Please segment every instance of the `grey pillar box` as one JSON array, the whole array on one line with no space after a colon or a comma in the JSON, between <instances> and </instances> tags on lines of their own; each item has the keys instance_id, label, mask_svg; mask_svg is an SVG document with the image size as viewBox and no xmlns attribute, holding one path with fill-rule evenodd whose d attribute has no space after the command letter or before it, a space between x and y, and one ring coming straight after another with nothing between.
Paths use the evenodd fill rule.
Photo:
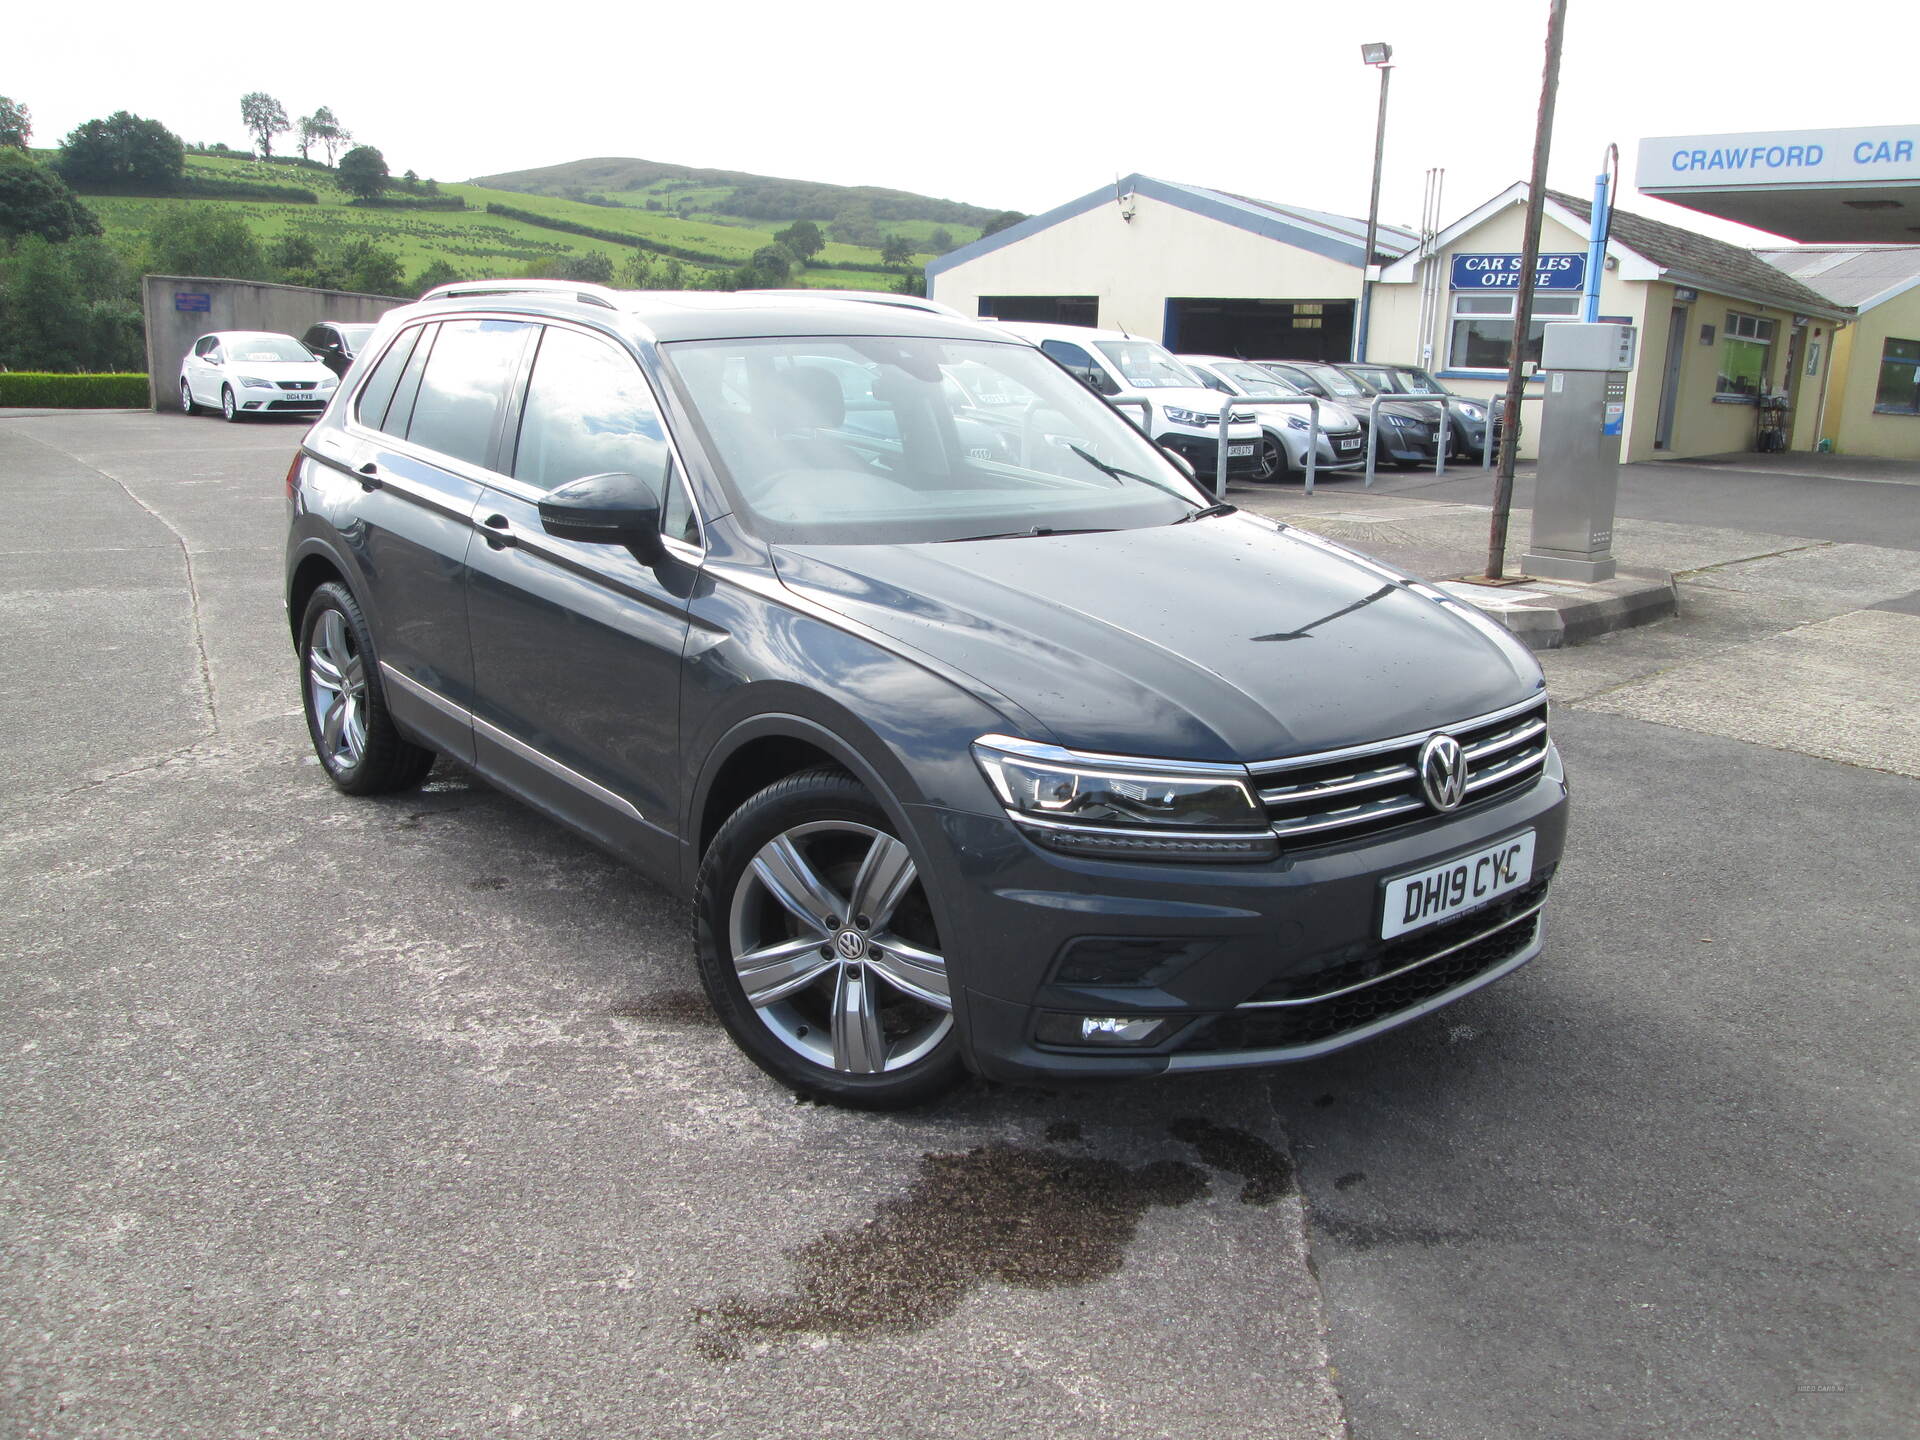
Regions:
<instances>
[{"instance_id":1,"label":"grey pillar box","mask_svg":"<svg viewBox=\"0 0 1920 1440\"><path fill-rule=\"evenodd\" d=\"M1524 572L1543 578L1594 582L1614 578L1617 568L1611 549L1628 373L1633 365L1635 327L1615 324L1555 323L1544 328L1541 365L1546 381L1530 546L1520 560Z\"/></svg>"}]
</instances>

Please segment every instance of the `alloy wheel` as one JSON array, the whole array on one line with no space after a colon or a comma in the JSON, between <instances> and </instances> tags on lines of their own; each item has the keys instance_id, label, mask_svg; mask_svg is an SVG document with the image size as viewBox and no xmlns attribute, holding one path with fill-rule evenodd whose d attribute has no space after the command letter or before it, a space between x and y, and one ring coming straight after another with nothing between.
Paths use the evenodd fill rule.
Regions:
<instances>
[{"instance_id":1,"label":"alloy wheel","mask_svg":"<svg viewBox=\"0 0 1920 1440\"><path fill-rule=\"evenodd\" d=\"M194 413L196 407L189 382L183 378L180 383L180 401L183 412L190 415Z\"/></svg>"},{"instance_id":2,"label":"alloy wheel","mask_svg":"<svg viewBox=\"0 0 1920 1440\"><path fill-rule=\"evenodd\" d=\"M831 819L797 825L778 834L755 854L735 885L729 915L729 948L735 975L759 1019L784 1046L816 1065L845 1074L866 1075L901 1070L930 1054L952 1028L952 1008L946 964L911 854L901 840L873 826Z\"/></svg>"},{"instance_id":3,"label":"alloy wheel","mask_svg":"<svg viewBox=\"0 0 1920 1440\"><path fill-rule=\"evenodd\" d=\"M331 608L323 614L308 643L307 672L312 710L319 732L321 754L331 770L341 771L359 764L366 747L367 696L365 667L343 613Z\"/></svg>"},{"instance_id":4,"label":"alloy wheel","mask_svg":"<svg viewBox=\"0 0 1920 1440\"><path fill-rule=\"evenodd\" d=\"M230 389L222 389L222 412L225 419L230 422L236 419L236 407L234 397Z\"/></svg>"}]
</instances>

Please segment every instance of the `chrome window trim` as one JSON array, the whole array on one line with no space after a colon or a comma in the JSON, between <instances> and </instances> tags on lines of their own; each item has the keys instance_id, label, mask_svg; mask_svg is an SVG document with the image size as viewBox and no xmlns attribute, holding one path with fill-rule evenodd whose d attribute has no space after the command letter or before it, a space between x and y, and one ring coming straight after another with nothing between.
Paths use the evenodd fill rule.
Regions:
<instances>
[{"instance_id":1,"label":"chrome window trim","mask_svg":"<svg viewBox=\"0 0 1920 1440\"><path fill-rule=\"evenodd\" d=\"M1532 906L1465 939L1437 950L1396 969L1342 988L1307 997L1243 1002L1234 1008L1242 1010L1298 1007L1341 997L1400 976L1495 935L1508 928L1538 915L1547 902L1544 897Z\"/></svg>"},{"instance_id":2,"label":"chrome window trim","mask_svg":"<svg viewBox=\"0 0 1920 1440\"><path fill-rule=\"evenodd\" d=\"M610 332L563 317L525 313L461 309L426 315L397 328L394 338L380 352L381 359L408 330L442 322L475 319L512 320L532 327L561 326L608 343L636 368L651 398L702 539L699 545L663 535L663 543L680 551L679 558L698 564L705 562L707 525L681 449L656 386L643 365ZM359 397L378 365L378 359L363 368L342 410L342 428L361 441L383 444L404 455L536 506L549 491L540 491L512 476L416 444L408 439L360 422L357 415ZM519 415L524 419L524 396Z\"/></svg>"},{"instance_id":3,"label":"chrome window trim","mask_svg":"<svg viewBox=\"0 0 1920 1440\"><path fill-rule=\"evenodd\" d=\"M1449 733L1495 723L1521 714L1546 702L1546 692L1541 690L1525 700L1476 716L1379 741L1299 756L1253 762L1248 768L1257 776L1364 757L1422 743L1434 734Z\"/></svg>"}]
</instances>

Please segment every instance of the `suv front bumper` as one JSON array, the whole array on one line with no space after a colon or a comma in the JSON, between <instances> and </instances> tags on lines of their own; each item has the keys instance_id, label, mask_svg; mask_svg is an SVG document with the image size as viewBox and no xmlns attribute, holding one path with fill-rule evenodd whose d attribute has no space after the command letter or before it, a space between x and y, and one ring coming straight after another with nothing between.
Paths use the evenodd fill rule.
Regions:
<instances>
[{"instance_id":1,"label":"suv front bumper","mask_svg":"<svg viewBox=\"0 0 1920 1440\"><path fill-rule=\"evenodd\" d=\"M916 806L930 842L945 851L957 881L943 926L965 1053L978 1073L1001 1080L1120 1076L1284 1063L1330 1053L1418 1018L1518 968L1541 950L1546 890L1563 849L1567 814L1566 786L1556 751L1535 783L1464 811L1265 862L1236 864L1092 861L1042 850L1003 817ZM1534 833L1533 869L1523 889L1391 941L1378 938L1384 882L1525 831ZM1058 1041L1058 1018L1099 1017L1167 1022L1138 1045Z\"/></svg>"}]
</instances>

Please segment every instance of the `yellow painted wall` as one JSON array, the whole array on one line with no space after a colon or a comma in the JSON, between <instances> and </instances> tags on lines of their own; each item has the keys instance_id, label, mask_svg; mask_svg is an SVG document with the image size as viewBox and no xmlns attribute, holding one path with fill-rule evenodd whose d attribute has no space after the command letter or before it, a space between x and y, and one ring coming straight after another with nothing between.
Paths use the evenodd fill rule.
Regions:
<instances>
[{"instance_id":1,"label":"yellow painted wall","mask_svg":"<svg viewBox=\"0 0 1920 1440\"><path fill-rule=\"evenodd\" d=\"M1886 339L1920 340L1920 286L1864 312L1842 332L1840 348L1845 362L1838 355L1830 387L1823 431L1841 454L1920 460L1920 416L1874 413L1874 404Z\"/></svg>"},{"instance_id":2,"label":"yellow painted wall","mask_svg":"<svg viewBox=\"0 0 1920 1440\"><path fill-rule=\"evenodd\" d=\"M1107 203L933 277L929 296L972 316L982 295L1098 295L1100 326L1162 339L1167 297L1271 298L1302 301L1358 299L1360 269L1137 194L1133 220L1123 220L1117 204Z\"/></svg>"}]
</instances>

